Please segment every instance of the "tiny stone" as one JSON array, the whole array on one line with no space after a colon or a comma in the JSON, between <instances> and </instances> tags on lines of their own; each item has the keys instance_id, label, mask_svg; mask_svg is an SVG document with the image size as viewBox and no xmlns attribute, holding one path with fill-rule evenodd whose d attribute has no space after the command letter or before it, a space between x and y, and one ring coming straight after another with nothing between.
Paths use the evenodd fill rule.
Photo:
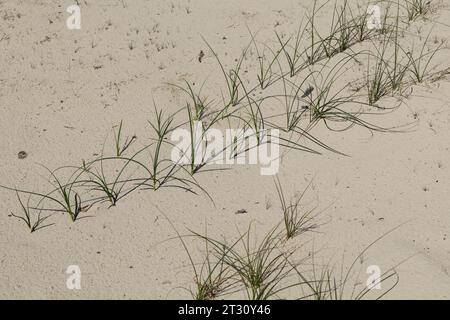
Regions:
<instances>
[{"instance_id":1,"label":"tiny stone","mask_svg":"<svg viewBox=\"0 0 450 320\"><path fill-rule=\"evenodd\" d=\"M27 158L28 155L27 152L23 151L21 151L18 153L18 157L19 159L23 159Z\"/></svg>"}]
</instances>

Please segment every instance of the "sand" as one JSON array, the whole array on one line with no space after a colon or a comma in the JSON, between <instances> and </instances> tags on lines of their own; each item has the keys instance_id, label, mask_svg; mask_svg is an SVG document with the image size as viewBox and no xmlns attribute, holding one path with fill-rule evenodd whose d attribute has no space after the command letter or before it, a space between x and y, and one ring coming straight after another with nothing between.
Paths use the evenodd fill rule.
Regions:
<instances>
[{"instance_id":1,"label":"sand","mask_svg":"<svg viewBox=\"0 0 450 320\"><path fill-rule=\"evenodd\" d=\"M82 30L68 30L66 9L74 1L24 1L0 0L0 164L0 185L43 191L49 190L48 174L41 165L53 169L67 165L81 165L82 159L91 159L100 153L104 144L111 145L111 128L123 120L126 135L136 135L139 147L152 136L147 120L155 118L154 104L168 112L174 112L184 96L167 83L182 85L185 78L199 88L206 79L203 93L220 101L220 92L227 93L224 80L213 54L202 38L206 39L227 65L234 63L250 40L248 29L258 33L258 40L272 45L276 40L274 32L293 34L311 1L229 0L172 0L81 0ZM332 132L319 124L316 134L329 145L349 155L345 156L327 151L317 155L291 150L282 157L278 176L288 194L300 193L312 181L305 200L308 205L317 206L319 230L297 240L306 254L314 247L320 261L334 260L338 266L344 255L346 266L370 243L395 228L365 253L360 282L366 280L365 265L378 265L383 272L394 266L400 278L398 285L384 299L450 299L450 150L450 77L445 75L437 81L412 86L402 104L391 112L369 119L382 126L407 126L405 132L371 133L357 126L343 132ZM23 222L9 215L20 210L15 193L0 189L0 299L174 299L191 297L187 288L193 288L193 277L188 258L166 216L181 234L186 234L188 229L219 238L234 239L251 224L261 234L282 220L273 176L261 176L258 166L231 166L229 170L202 173L195 178L209 193L215 204L202 192L197 195L170 188L154 191L138 190L109 209L107 204L94 205L88 212L93 217L72 223L67 215L55 214L51 217L52 226L30 234ZM448 7L440 7L424 21L420 19L412 24L403 41L413 43L420 32L424 37L433 26L432 35L445 40L450 36ZM81 269L81 290L68 290L66 269L75 264ZM443 50L433 62L434 72L450 67L448 51ZM203 246L189 237L187 241L193 252L201 252ZM330 21L331 6L319 15L323 22ZM389 107L395 105L397 100L388 97L379 103ZM255 61L248 60L245 69L255 72ZM302 293L291 291L288 298L297 298ZM340 80L341 85L353 79L352 75ZM205 54L199 63L200 51Z\"/></svg>"}]
</instances>

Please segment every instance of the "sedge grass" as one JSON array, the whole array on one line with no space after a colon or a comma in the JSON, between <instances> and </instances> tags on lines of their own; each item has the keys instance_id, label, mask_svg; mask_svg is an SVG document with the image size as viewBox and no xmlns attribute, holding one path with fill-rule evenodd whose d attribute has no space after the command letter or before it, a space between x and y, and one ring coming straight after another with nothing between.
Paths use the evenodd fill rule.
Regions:
<instances>
[{"instance_id":1,"label":"sedge grass","mask_svg":"<svg viewBox=\"0 0 450 320\"><path fill-rule=\"evenodd\" d=\"M415 46L414 42L411 48L406 54L409 60L409 72L412 78L415 83L422 83L427 77L429 75L430 67L432 61L438 52L444 48L445 44L444 42L440 42L440 43L436 48L427 50L428 41L432 33L430 32L424 42L420 49L420 52L416 55L414 51Z\"/></svg>"},{"instance_id":2,"label":"sedge grass","mask_svg":"<svg viewBox=\"0 0 450 320\"><path fill-rule=\"evenodd\" d=\"M225 264L224 259L226 252L222 256L218 258L211 253L209 241L203 239L205 246L205 256L199 267L199 264L194 261L194 258L185 240L185 236L182 236L174 225L172 221L168 218L164 212L157 208L164 216L176 234L176 238L180 241L187 256L194 276L194 289L188 289L192 299L201 301L217 299L235 292L238 284L233 279L234 275L231 269Z\"/></svg>"},{"instance_id":3,"label":"sedge grass","mask_svg":"<svg viewBox=\"0 0 450 320\"><path fill-rule=\"evenodd\" d=\"M427 15L431 10L431 5L432 1L430 0L404 0L404 4L403 5L405 9L406 9L408 22L411 22L419 18L419 17L423 17Z\"/></svg>"},{"instance_id":4,"label":"sedge grass","mask_svg":"<svg viewBox=\"0 0 450 320\"><path fill-rule=\"evenodd\" d=\"M239 96L239 89L240 85L239 78L242 67L244 61L247 56L247 53L250 47L253 42L250 43L243 51L240 57L237 61L235 67L227 71L226 70L217 53L206 40L204 40L206 44L216 59L219 65L225 80L227 87L228 91L229 99L224 105L229 106L235 107L234 106L238 105L240 99Z\"/></svg>"},{"instance_id":5,"label":"sedge grass","mask_svg":"<svg viewBox=\"0 0 450 320\"><path fill-rule=\"evenodd\" d=\"M283 219L285 227L286 233L286 238L291 239L314 229L318 226L312 222L314 218L312 214L314 210L305 210L302 214L301 209L302 211L301 203L305 194L311 185L311 183L307 186L303 192L298 197L289 199L291 200L287 201L281 184L279 179L277 178L275 184L281 205L283 214Z\"/></svg>"},{"instance_id":6,"label":"sedge grass","mask_svg":"<svg viewBox=\"0 0 450 320\"><path fill-rule=\"evenodd\" d=\"M399 43L399 15L397 15L396 22L390 33L384 35L381 41L381 47L376 42L374 46L376 53L374 54L368 53L367 76L366 80L368 93L368 103L373 106L384 96L398 92L401 93L405 83L407 72L410 68L410 60L400 55L403 50ZM373 70L370 69L370 59L371 57L375 59L375 66ZM389 49L393 47L394 52L389 56ZM399 13L399 8L397 8L397 13Z\"/></svg>"},{"instance_id":7,"label":"sedge grass","mask_svg":"<svg viewBox=\"0 0 450 320\"><path fill-rule=\"evenodd\" d=\"M131 138L127 137L122 143L122 138L123 120L121 120L116 131L116 127L114 127L114 136L115 146L116 156L119 157L123 155L127 150L135 141L138 138L134 134Z\"/></svg>"},{"instance_id":8,"label":"sedge grass","mask_svg":"<svg viewBox=\"0 0 450 320\"><path fill-rule=\"evenodd\" d=\"M250 226L248 231L240 236L238 240L230 245L222 241L207 237L194 232L194 235L206 240L210 243L216 255L222 258L225 264L235 272L237 279L243 286L248 300L266 300L275 297L281 292L289 288L284 282L291 272L292 268L288 260L293 253L293 250L285 251L279 250L283 241L279 234L278 226L269 231L258 244L252 246L253 239ZM238 248L240 243L242 250Z\"/></svg>"},{"instance_id":9,"label":"sedge grass","mask_svg":"<svg viewBox=\"0 0 450 320\"><path fill-rule=\"evenodd\" d=\"M31 233L50 226L54 224L52 223L49 224L44 222L50 217L50 215L42 216L42 210L30 206L31 195L29 195L26 206L23 201L20 197L19 192L16 192L17 198L21 208L21 214L16 214L11 211L11 216L12 216L24 222L29 229Z\"/></svg>"}]
</instances>

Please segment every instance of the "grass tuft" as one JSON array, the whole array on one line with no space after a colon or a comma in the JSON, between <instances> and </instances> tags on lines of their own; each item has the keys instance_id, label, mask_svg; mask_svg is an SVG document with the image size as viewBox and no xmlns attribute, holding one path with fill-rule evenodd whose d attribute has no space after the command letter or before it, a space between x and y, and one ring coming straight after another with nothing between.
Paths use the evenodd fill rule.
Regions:
<instances>
[{"instance_id":1,"label":"grass tuft","mask_svg":"<svg viewBox=\"0 0 450 320\"><path fill-rule=\"evenodd\" d=\"M299 196L291 198L288 203L287 201L280 182L278 177L275 184L279 198L282 208L285 228L286 230L286 238L291 239L314 229L318 226L312 222L314 218L312 215L314 209L301 213L301 202L305 194L311 185L312 181Z\"/></svg>"}]
</instances>

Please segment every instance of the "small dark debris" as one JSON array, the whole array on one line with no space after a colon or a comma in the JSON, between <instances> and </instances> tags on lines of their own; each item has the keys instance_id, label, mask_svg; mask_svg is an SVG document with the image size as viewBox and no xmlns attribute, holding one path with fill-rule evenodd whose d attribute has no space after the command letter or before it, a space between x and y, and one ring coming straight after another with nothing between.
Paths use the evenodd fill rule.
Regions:
<instances>
[{"instance_id":1,"label":"small dark debris","mask_svg":"<svg viewBox=\"0 0 450 320\"><path fill-rule=\"evenodd\" d=\"M27 152L23 151L21 151L18 153L18 157L19 159L23 159L27 158L28 155Z\"/></svg>"},{"instance_id":2,"label":"small dark debris","mask_svg":"<svg viewBox=\"0 0 450 320\"><path fill-rule=\"evenodd\" d=\"M241 209L237 211L236 210L235 214L246 214L247 212L247 210L245 209Z\"/></svg>"},{"instance_id":3,"label":"small dark debris","mask_svg":"<svg viewBox=\"0 0 450 320\"><path fill-rule=\"evenodd\" d=\"M201 63L202 63L202 59L203 59L205 55L203 51L204 50L201 50L198 57L198 61Z\"/></svg>"},{"instance_id":4,"label":"small dark debris","mask_svg":"<svg viewBox=\"0 0 450 320\"><path fill-rule=\"evenodd\" d=\"M304 91L304 95L303 93L302 98L305 98L311 95L314 90L315 89L311 86L310 86Z\"/></svg>"}]
</instances>

